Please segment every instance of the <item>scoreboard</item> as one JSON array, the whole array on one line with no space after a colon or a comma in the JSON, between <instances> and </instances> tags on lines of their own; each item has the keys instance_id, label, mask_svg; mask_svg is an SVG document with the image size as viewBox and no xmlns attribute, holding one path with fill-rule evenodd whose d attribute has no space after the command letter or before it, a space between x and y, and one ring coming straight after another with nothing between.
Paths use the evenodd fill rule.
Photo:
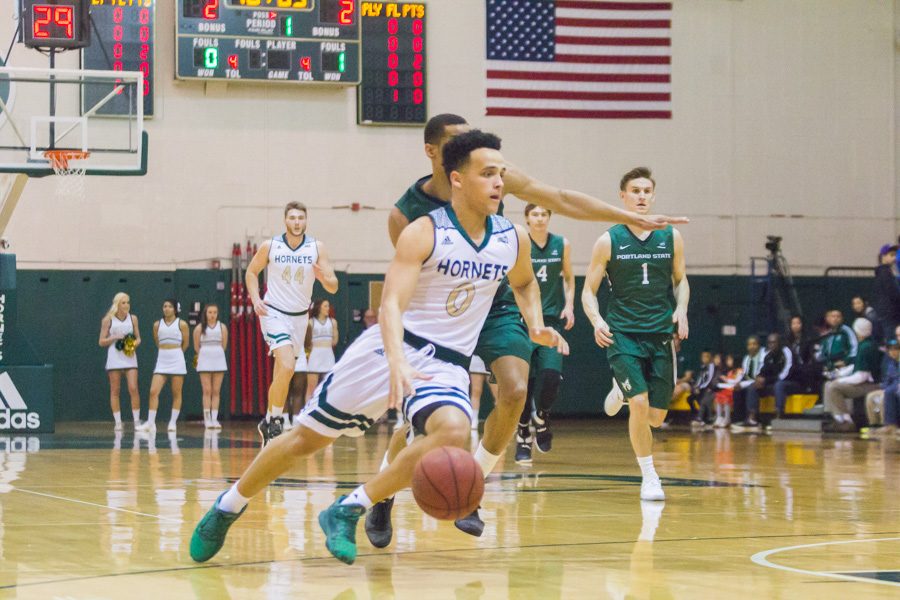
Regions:
<instances>
[{"instance_id":1,"label":"scoreboard","mask_svg":"<svg viewBox=\"0 0 900 600\"><path fill-rule=\"evenodd\" d=\"M357 0L176 0L176 75L178 79L311 83L358 84L360 77L360 30Z\"/></svg>"},{"instance_id":2,"label":"scoreboard","mask_svg":"<svg viewBox=\"0 0 900 600\"><path fill-rule=\"evenodd\" d=\"M85 69L125 71L141 71L144 76L144 89L140 91L143 101L143 113L145 117L153 116L154 68L155 9L158 0L91 0L90 15L95 27L95 36L90 46L85 47L82 52L82 62ZM106 116L127 115L129 111L129 103L122 97L114 98L100 109L97 114ZM110 90L98 85L84 87L82 106L93 106L105 97Z\"/></svg>"},{"instance_id":3,"label":"scoreboard","mask_svg":"<svg viewBox=\"0 0 900 600\"><path fill-rule=\"evenodd\" d=\"M400 2L365 2L360 3L363 42L362 61L363 79L358 91L357 108L357 119L359 124L410 125L421 125L427 121L425 44L426 38L426 5L422 3Z\"/></svg>"}]
</instances>

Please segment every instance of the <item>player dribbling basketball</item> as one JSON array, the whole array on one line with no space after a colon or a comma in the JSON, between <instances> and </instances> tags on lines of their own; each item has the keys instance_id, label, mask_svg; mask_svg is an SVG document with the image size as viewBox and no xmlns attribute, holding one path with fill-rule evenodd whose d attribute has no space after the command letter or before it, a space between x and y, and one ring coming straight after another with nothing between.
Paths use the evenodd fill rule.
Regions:
<instances>
[{"instance_id":1,"label":"player dribbling basketball","mask_svg":"<svg viewBox=\"0 0 900 600\"><path fill-rule=\"evenodd\" d=\"M555 330L543 326L539 292L531 269L525 232L496 213L502 194L504 165L497 136L473 130L447 143L442 153L452 184L451 204L408 226L398 241L396 253L385 278L379 325L366 330L347 350L305 408L298 427L266 446L240 480L220 498L198 525L191 540L191 557L202 562L214 556L223 545L228 528L242 513L250 499L291 466L293 460L325 448L342 435L361 436L392 403L401 403L407 420L421 436L399 453L389 467L318 515L330 553L343 562L352 563L356 556L355 532L358 519L375 503L409 486L417 459L439 445L462 447L468 442L472 416L468 393L468 364L500 280L508 276L533 340L567 352L567 345Z\"/></svg>"}]
</instances>

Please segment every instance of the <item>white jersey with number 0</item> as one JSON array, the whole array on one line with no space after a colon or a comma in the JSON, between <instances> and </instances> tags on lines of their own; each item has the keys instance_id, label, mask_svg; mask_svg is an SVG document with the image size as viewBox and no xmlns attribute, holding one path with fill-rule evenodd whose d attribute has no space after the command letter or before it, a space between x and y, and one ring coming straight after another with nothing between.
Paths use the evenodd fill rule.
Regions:
<instances>
[{"instance_id":1,"label":"white jersey with number 0","mask_svg":"<svg viewBox=\"0 0 900 600\"><path fill-rule=\"evenodd\" d=\"M402 320L406 330L432 342L466 355L472 354L496 291L503 279L516 262L518 251L518 237L513 224L506 218L496 215L489 217L484 239L476 246L461 227L451 207L447 206L428 213L434 225L434 245L432 253L423 264L416 289Z\"/></svg>"},{"instance_id":2,"label":"white jersey with number 0","mask_svg":"<svg viewBox=\"0 0 900 600\"><path fill-rule=\"evenodd\" d=\"M271 240L268 256L267 277L267 287L264 299L264 303L284 313L300 313L309 309L315 277L313 267L318 258L316 240L306 234L298 247L292 248L288 245L285 234Z\"/></svg>"}]
</instances>

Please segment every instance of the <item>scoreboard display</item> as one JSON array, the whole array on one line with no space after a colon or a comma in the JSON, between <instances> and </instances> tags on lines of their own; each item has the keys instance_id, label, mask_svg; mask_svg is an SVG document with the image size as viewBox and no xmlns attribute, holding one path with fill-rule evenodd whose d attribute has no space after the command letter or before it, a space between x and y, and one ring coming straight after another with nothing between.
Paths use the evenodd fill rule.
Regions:
<instances>
[{"instance_id":1,"label":"scoreboard display","mask_svg":"<svg viewBox=\"0 0 900 600\"><path fill-rule=\"evenodd\" d=\"M369 125L421 125L427 122L425 46L426 42L426 6L421 3L387 2L371 2L365 1L360 3L363 42L362 61L363 78L358 90L357 109L358 124Z\"/></svg>"},{"instance_id":2,"label":"scoreboard display","mask_svg":"<svg viewBox=\"0 0 900 600\"><path fill-rule=\"evenodd\" d=\"M91 0L90 11L96 34L91 45L82 50L82 62L85 69L125 71L141 71L144 76L144 89L140 91L143 102L143 113L145 117L153 115L154 69L153 63L154 55L155 11L158 0ZM112 99L98 111L97 115L128 115L129 103L122 97ZM98 85L85 86L83 97L83 106L91 107L104 98L110 90Z\"/></svg>"},{"instance_id":3,"label":"scoreboard display","mask_svg":"<svg viewBox=\"0 0 900 600\"><path fill-rule=\"evenodd\" d=\"M360 77L360 30L357 0L176 0L176 75L178 79L311 83L358 84Z\"/></svg>"}]
</instances>

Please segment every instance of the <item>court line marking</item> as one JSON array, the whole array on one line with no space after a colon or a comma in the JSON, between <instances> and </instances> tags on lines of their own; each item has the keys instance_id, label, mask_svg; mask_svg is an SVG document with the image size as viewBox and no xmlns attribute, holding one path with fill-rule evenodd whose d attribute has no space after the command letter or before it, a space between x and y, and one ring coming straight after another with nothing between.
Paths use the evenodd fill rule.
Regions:
<instances>
[{"instance_id":1,"label":"court line marking","mask_svg":"<svg viewBox=\"0 0 900 600\"><path fill-rule=\"evenodd\" d=\"M151 575L175 572L212 569L226 569L288 563L305 563L336 560L329 554L321 556L301 556L296 558L263 560L227 563L196 563L186 566L179 566L63 578L54 580L38 581L8 585L0 585L0 590L33 587L78 581L92 580L139 575ZM517 546L500 546L465 548L455 548L385 552L366 552L357 554L357 558L379 558L413 555L436 555L454 553L479 552L499 550L523 549L558 548L593 546L604 546L624 544L635 544L634 540L608 540L610 541L521 545ZM694 542L780 538L815 537L849 535L857 535L856 533L838 534L824 533L815 534L785 535L700 537L656 539L653 544L677 542ZM892 531L879 533L883 535L899 533ZM861 579L865 582L871 582L875 580ZM900 538L881 538L885 539L900 539Z\"/></svg>"},{"instance_id":2,"label":"court line marking","mask_svg":"<svg viewBox=\"0 0 900 600\"><path fill-rule=\"evenodd\" d=\"M751 561L760 566L806 575L825 577L847 581L869 583L900 587L900 583L863 577L858 577L845 573L822 571L814 571L776 564L767 559L771 555L794 550L833 545L880 542L887 541L900 541L900 536L890 538L869 538L858 540L832 541L777 548L759 552L751 556ZM872 569L873 572L880 569Z\"/></svg>"},{"instance_id":3,"label":"court line marking","mask_svg":"<svg viewBox=\"0 0 900 600\"><path fill-rule=\"evenodd\" d=\"M13 488L13 491L20 492L53 499L71 502L105 509L120 512L148 517L163 521L182 524L183 519L175 519L152 514L115 507L107 505L49 494L21 488Z\"/></svg>"}]
</instances>

